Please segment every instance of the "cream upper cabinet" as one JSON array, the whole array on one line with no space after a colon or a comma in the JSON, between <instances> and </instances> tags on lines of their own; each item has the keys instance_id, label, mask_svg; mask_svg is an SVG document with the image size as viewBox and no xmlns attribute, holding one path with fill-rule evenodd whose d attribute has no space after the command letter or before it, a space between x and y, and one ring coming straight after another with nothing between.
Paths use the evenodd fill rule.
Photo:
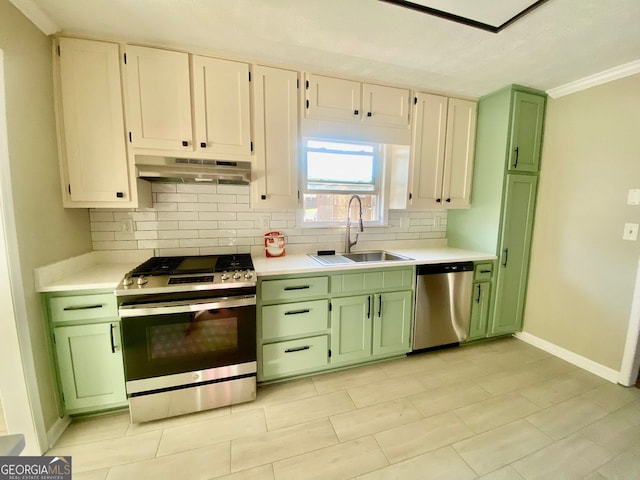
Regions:
<instances>
[{"instance_id":1,"label":"cream upper cabinet","mask_svg":"<svg viewBox=\"0 0 640 480\"><path fill-rule=\"evenodd\" d=\"M378 125L399 126L407 126L409 123L409 104L410 90L385 86L369 84L363 84L362 91L362 96L363 100L362 105L363 110L362 116L365 121Z\"/></svg>"},{"instance_id":2,"label":"cream upper cabinet","mask_svg":"<svg viewBox=\"0 0 640 480\"><path fill-rule=\"evenodd\" d=\"M194 55L192 59L193 98L195 121L195 149L206 152L249 156L251 151L250 106L250 90L249 65L244 63Z\"/></svg>"},{"instance_id":3,"label":"cream upper cabinet","mask_svg":"<svg viewBox=\"0 0 640 480\"><path fill-rule=\"evenodd\" d=\"M455 208L464 208L470 206L470 200L475 140L476 110L476 102L448 98L430 94L418 93L415 98L414 119L412 138L410 180L409 204L410 208L427 209L436 207Z\"/></svg>"},{"instance_id":4,"label":"cream upper cabinet","mask_svg":"<svg viewBox=\"0 0 640 480\"><path fill-rule=\"evenodd\" d=\"M135 46L127 46L127 74L130 140L133 147L152 149L180 151L193 151L193 140L190 81L189 70L189 57L187 53Z\"/></svg>"},{"instance_id":5,"label":"cream upper cabinet","mask_svg":"<svg viewBox=\"0 0 640 480\"><path fill-rule=\"evenodd\" d=\"M137 200L131 185L132 171L129 165L126 148L120 64L121 58L118 44L105 42L66 38L58 38L58 48L54 53L57 125L58 129L64 207L134 207Z\"/></svg>"},{"instance_id":6,"label":"cream upper cabinet","mask_svg":"<svg viewBox=\"0 0 640 480\"><path fill-rule=\"evenodd\" d=\"M255 139L255 163L252 169L251 204L252 208L296 208L298 196L297 179L298 111L298 73L293 71L261 66L255 66L253 70L253 108Z\"/></svg>"},{"instance_id":7,"label":"cream upper cabinet","mask_svg":"<svg viewBox=\"0 0 640 480\"><path fill-rule=\"evenodd\" d=\"M364 83L343 79L313 74L305 74L305 86L306 98L305 102L306 118L312 118L353 121L376 126L409 126L409 103L410 91L406 89Z\"/></svg>"},{"instance_id":8,"label":"cream upper cabinet","mask_svg":"<svg viewBox=\"0 0 640 480\"><path fill-rule=\"evenodd\" d=\"M312 74L306 74L305 80L306 100L306 117L345 120L360 119L361 111L361 86L360 82Z\"/></svg>"}]
</instances>

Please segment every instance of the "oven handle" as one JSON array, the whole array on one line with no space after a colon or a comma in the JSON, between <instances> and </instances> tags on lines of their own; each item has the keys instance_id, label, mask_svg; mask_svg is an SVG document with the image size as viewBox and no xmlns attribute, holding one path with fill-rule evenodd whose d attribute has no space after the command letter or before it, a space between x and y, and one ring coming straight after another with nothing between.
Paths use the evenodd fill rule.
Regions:
<instances>
[{"instance_id":1,"label":"oven handle","mask_svg":"<svg viewBox=\"0 0 640 480\"><path fill-rule=\"evenodd\" d=\"M246 295L248 296L226 297L222 297L213 302L201 303L186 303L180 302L177 304L173 302L169 304L163 303L126 306L119 308L119 317L124 318L139 317L166 314L186 313L193 312L213 310L224 308L229 308L256 305L256 295Z\"/></svg>"}]
</instances>

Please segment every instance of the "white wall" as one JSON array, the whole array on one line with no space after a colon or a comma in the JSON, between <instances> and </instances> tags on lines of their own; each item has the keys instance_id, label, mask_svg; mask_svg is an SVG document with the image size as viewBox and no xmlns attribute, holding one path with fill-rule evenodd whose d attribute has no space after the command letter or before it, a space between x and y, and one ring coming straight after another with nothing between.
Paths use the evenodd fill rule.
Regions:
<instances>
[{"instance_id":1,"label":"white wall","mask_svg":"<svg viewBox=\"0 0 640 480\"><path fill-rule=\"evenodd\" d=\"M548 102L540 178L524 324L524 331L614 370L620 369L630 315L634 284L640 251L640 243L621 240L625 222L640 223L640 206L626 206L628 188L640 188L640 75L635 75Z\"/></svg>"},{"instance_id":2,"label":"white wall","mask_svg":"<svg viewBox=\"0 0 640 480\"><path fill-rule=\"evenodd\" d=\"M53 100L51 41L28 20L7 0L0 0L0 47L4 52L8 151L13 211L9 213L18 245L10 253L11 259L18 268L11 280L21 283L12 287L21 293L14 301L19 331L25 331L27 337L20 340L23 364L32 363L37 379L37 388L29 394L37 397L46 428L50 428L58 419L51 362L47 346L47 338L40 296L35 290L33 275L34 268L87 252L91 250L88 210L66 210L62 208L57 152ZM20 361L2 350L0 361L14 363Z\"/></svg>"}]
</instances>

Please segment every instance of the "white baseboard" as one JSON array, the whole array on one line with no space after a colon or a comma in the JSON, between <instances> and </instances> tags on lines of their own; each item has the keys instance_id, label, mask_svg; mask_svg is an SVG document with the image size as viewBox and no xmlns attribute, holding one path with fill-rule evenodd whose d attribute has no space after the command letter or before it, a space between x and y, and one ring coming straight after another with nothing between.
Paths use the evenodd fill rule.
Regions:
<instances>
[{"instance_id":1,"label":"white baseboard","mask_svg":"<svg viewBox=\"0 0 640 480\"><path fill-rule=\"evenodd\" d=\"M66 429L71 422L71 418L68 416L64 416L66 417L59 418L54 424L47 432L47 437L49 448L53 447L59 438Z\"/></svg>"},{"instance_id":2,"label":"white baseboard","mask_svg":"<svg viewBox=\"0 0 640 480\"><path fill-rule=\"evenodd\" d=\"M621 373L587 358L526 332L519 332L514 334L515 337L568 362L613 383L617 383Z\"/></svg>"}]
</instances>

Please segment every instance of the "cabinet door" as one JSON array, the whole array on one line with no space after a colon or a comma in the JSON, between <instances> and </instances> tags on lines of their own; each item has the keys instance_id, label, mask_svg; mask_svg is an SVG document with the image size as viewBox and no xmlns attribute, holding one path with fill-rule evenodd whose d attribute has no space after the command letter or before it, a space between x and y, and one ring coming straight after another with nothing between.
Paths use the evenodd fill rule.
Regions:
<instances>
[{"instance_id":1,"label":"cabinet door","mask_svg":"<svg viewBox=\"0 0 640 480\"><path fill-rule=\"evenodd\" d=\"M81 409L89 410L126 403L122 353L120 343L119 322L105 323L54 328L55 343L60 377L64 398L66 413Z\"/></svg>"},{"instance_id":2,"label":"cabinet door","mask_svg":"<svg viewBox=\"0 0 640 480\"><path fill-rule=\"evenodd\" d=\"M255 138L255 166L252 170L252 208L296 208L298 195L297 180L298 110L297 72L255 65L253 71Z\"/></svg>"},{"instance_id":3,"label":"cabinet door","mask_svg":"<svg viewBox=\"0 0 640 480\"><path fill-rule=\"evenodd\" d=\"M193 151L193 137L191 117L191 97L189 71L189 57L186 53L143 47L127 46L127 74L129 115L132 145L135 147L179 151Z\"/></svg>"},{"instance_id":4,"label":"cabinet door","mask_svg":"<svg viewBox=\"0 0 640 480\"><path fill-rule=\"evenodd\" d=\"M370 84L363 84L362 89L363 94L362 113L362 117L368 124L398 126L408 126L409 122L409 102L410 90Z\"/></svg>"},{"instance_id":5,"label":"cabinet door","mask_svg":"<svg viewBox=\"0 0 640 480\"><path fill-rule=\"evenodd\" d=\"M371 356L372 317L373 313L372 296L368 295L332 299L331 326L331 363L353 362Z\"/></svg>"},{"instance_id":6,"label":"cabinet door","mask_svg":"<svg viewBox=\"0 0 640 480\"><path fill-rule=\"evenodd\" d=\"M343 120L351 120L361 118L361 83L342 79L311 74L307 74L305 83L306 97L306 117Z\"/></svg>"},{"instance_id":7,"label":"cabinet door","mask_svg":"<svg viewBox=\"0 0 640 480\"><path fill-rule=\"evenodd\" d=\"M374 295L373 340L373 355L401 353L406 353L411 349L410 342L410 337L412 313L412 291L403 291Z\"/></svg>"},{"instance_id":8,"label":"cabinet door","mask_svg":"<svg viewBox=\"0 0 640 480\"><path fill-rule=\"evenodd\" d=\"M455 99L451 98L448 102L447 124L446 135L442 193L445 208L469 208L473 175L477 110L477 102Z\"/></svg>"},{"instance_id":9,"label":"cabinet door","mask_svg":"<svg viewBox=\"0 0 640 480\"><path fill-rule=\"evenodd\" d=\"M502 230L500 244L500 255L497 276L495 306L490 330L490 334L495 335L515 332L521 329L522 318L524 306L534 214L537 177L533 176L508 174L502 222Z\"/></svg>"},{"instance_id":10,"label":"cabinet door","mask_svg":"<svg viewBox=\"0 0 640 480\"><path fill-rule=\"evenodd\" d=\"M129 171L125 141L124 115L122 97L119 48L118 44L67 38L59 38L59 76L61 101L59 105L59 128L63 168L68 179L63 186L63 196L66 206L76 206L80 207L99 206L104 202L122 203L131 202Z\"/></svg>"},{"instance_id":11,"label":"cabinet door","mask_svg":"<svg viewBox=\"0 0 640 480\"><path fill-rule=\"evenodd\" d=\"M199 56L192 56L193 93L195 124L195 144L196 150L209 153L239 155L249 157L251 152L249 92L249 64Z\"/></svg>"},{"instance_id":12,"label":"cabinet door","mask_svg":"<svg viewBox=\"0 0 640 480\"><path fill-rule=\"evenodd\" d=\"M445 147L448 98L440 96L418 93L416 97L414 112L413 140L411 150L411 165L409 203L410 207L420 209L442 206L442 185L445 156Z\"/></svg>"},{"instance_id":13,"label":"cabinet door","mask_svg":"<svg viewBox=\"0 0 640 480\"><path fill-rule=\"evenodd\" d=\"M539 163L541 148L545 101L544 97L537 95L516 91L513 95L513 110L512 114L508 170L515 172L537 172L539 168Z\"/></svg>"},{"instance_id":14,"label":"cabinet door","mask_svg":"<svg viewBox=\"0 0 640 480\"><path fill-rule=\"evenodd\" d=\"M472 295L472 301L470 325L469 335L467 341L486 337L489 317L490 301L490 282L478 282L473 284Z\"/></svg>"}]
</instances>

